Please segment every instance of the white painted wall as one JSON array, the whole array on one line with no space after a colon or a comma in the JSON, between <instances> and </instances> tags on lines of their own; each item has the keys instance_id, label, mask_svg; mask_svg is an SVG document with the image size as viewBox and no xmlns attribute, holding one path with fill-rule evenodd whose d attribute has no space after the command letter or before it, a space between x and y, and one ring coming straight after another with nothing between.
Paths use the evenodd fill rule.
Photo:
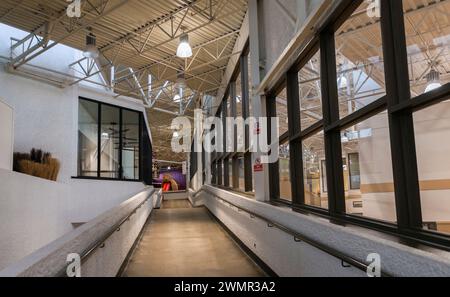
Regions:
<instances>
[{"instance_id":1,"label":"white painted wall","mask_svg":"<svg viewBox=\"0 0 450 297\"><path fill-rule=\"evenodd\" d=\"M72 230L71 222L67 220L69 197L69 192L66 185L49 181L10 171L0 169L0 270L9 264L13 263L28 254Z\"/></svg>"},{"instance_id":2,"label":"white painted wall","mask_svg":"<svg viewBox=\"0 0 450 297\"><path fill-rule=\"evenodd\" d=\"M12 170L13 156L13 148L14 136L13 132L14 126L13 114L13 110L10 106L5 103L0 98L0 169Z\"/></svg>"},{"instance_id":3,"label":"white painted wall","mask_svg":"<svg viewBox=\"0 0 450 297\"><path fill-rule=\"evenodd\" d=\"M153 208L154 198L154 187L148 187L122 203L69 233L34 252L20 261L9 266L5 269L0 271L0 276L32 276L37 277L62 276L58 273L64 273L67 264L66 260L69 253L76 253L81 255L99 241L104 239L106 235L126 217L141 205L131 217L120 226L104 243L104 247L94 250L89 257L82 262L81 273L82 277L109 277L116 276L127 255L147 220Z\"/></svg>"}]
</instances>

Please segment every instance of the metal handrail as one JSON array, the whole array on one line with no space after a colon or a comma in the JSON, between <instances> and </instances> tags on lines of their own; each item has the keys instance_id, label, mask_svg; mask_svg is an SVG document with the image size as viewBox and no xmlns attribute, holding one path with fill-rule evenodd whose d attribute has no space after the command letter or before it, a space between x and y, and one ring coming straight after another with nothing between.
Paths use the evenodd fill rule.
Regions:
<instances>
[{"instance_id":1,"label":"metal handrail","mask_svg":"<svg viewBox=\"0 0 450 297\"><path fill-rule=\"evenodd\" d=\"M268 228L276 228L288 234L293 236L295 242L304 242L332 256L341 260L341 265L344 267L349 267L348 264L363 271L367 273L368 266L367 264L351 257L335 249L320 243L289 228L281 224L275 222L262 216L243 207L239 206L224 199L218 196L214 193L210 191L205 189L200 189L197 193L204 191L213 196L217 199L235 208L239 211L245 212L250 215L251 219L257 218L267 223ZM381 277L392 277L388 273L381 271Z\"/></svg>"},{"instance_id":2,"label":"metal handrail","mask_svg":"<svg viewBox=\"0 0 450 297\"><path fill-rule=\"evenodd\" d=\"M104 236L95 242L87 249L80 254L81 263L85 262L98 248L104 248L106 241L116 232L120 232L122 225L126 223L143 205L147 203L154 194L156 189L152 189L147 198L143 201L131 211L128 215L123 218L117 223L112 227L110 229ZM61 276L66 276L66 271L67 267L66 266L56 275Z\"/></svg>"},{"instance_id":3,"label":"metal handrail","mask_svg":"<svg viewBox=\"0 0 450 297\"><path fill-rule=\"evenodd\" d=\"M139 209L150 200L155 191L154 189L149 193L148 197L135 208L126 216L120 221L111 228L109 232L104 235L101 239L96 241L88 250L84 252L80 255L82 263L83 262L85 262L93 253L96 249L104 247L106 240L116 232L120 231L121 226L128 221L135 214L136 214Z\"/></svg>"}]
</instances>

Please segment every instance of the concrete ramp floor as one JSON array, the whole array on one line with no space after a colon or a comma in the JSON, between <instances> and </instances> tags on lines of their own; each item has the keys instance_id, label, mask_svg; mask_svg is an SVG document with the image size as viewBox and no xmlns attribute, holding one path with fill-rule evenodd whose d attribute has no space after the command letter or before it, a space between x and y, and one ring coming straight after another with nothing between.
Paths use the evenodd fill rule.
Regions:
<instances>
[{"instance_id":1,"label":"concrete ramp floor","mask_svg":"<svg viewBox=\"0 0 450 297\"><path fill-rule=\"evenodd\" d=\"M127 277L256 277L265 276L264 272L247 256L220 225L211 216L205 208L192 208L187 200L178 200L176 201L164 201L162 209L154 210L148 223L144 228L142 236L129 260L122 276Z\"/></svg>"}]
</instances>

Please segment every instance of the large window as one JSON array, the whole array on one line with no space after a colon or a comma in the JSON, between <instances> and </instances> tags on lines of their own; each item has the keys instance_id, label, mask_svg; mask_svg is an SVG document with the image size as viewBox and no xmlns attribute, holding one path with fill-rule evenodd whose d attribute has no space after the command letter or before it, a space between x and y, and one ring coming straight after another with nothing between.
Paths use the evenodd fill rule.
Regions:
<instances>
[{"instance_id":1,"label":"large window","mask_svg":"<svg viewBox=\"0 0 450 297\"><path fill-rule=\"evenodd\" d=\"M446 12L450 10L450 1L380 0L381 6L379 10L367 1L342 1L333 18L302 51L297 60L277 82L270 82L275 88L266 93L267 117L278 116L280 121L280 160L269 166L271 199L275 202L291 205L294 209L327 217L333 221L359 225L440 247L450 247L450 176L448 152L450 148L450 81L449 70L450 22Z\"/></svg>"},{"instance_id":2,"label":"large window","mask_svg":"<svg viewBox=\"0 0 450 297\"><path fill-rule=\"evenodd\" d=\"M80 98L79 101L79 119L78 138L79 144L78 177L126 180L142 180L141 171L141 156L142 152L141 137L143 129L141 113L134 111ZM151 164L146 164L146 168L151 168Z\"/></svg>"},{"instance_id":3,"label":"large window","mask_svg":"<svg viewBox=\"0 0 450 297\"><path fill-rule=\"evenodd\" d=\"M223 125L223 135L217 136L223 138L224 143L226 143L224 152L219 153L215 155L218 165L212 167L213 183L235 191L250 193L253 191L252 178L252 162L251 157L249 136L251 132L245 124L245 120L250 116L249 89L248 64L248 56L244 54L240 59L240 63L237 67L236 72L228 86L228 88L220 107L215 115L220 118Z\"/></svg>"}]
</instances>

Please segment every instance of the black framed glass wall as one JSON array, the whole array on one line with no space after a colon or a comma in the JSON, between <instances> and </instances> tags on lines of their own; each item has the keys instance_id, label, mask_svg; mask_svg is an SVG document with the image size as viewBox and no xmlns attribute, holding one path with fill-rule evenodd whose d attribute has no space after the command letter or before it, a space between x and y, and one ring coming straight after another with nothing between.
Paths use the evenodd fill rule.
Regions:
<instances>
[{"instance_id":1,"label":"black framed glass wall","mask_svg":"<svg viewBox=\"0 0 450 297\"><path fill-rule=\"evenodd\" d=\"M223 126L224 134L222 135L224 143L224 152L215 156L216 163L220 161L224 168L213 166L213 176L219 176L222 172L223 178L223 183L216 179L214 184L222 186L227 189L231 189L235 191L250 193L253 191L253 183L251 153L249 149L250 145L250 133L248 125L244 124L250 115L249 73L248 51L247 47L236 68L228 87L220 108L217 115L221 120Z\"/></svg>"},{"instance_id":2,"label":"black framed glass wall","mask_svg":"<svg viewBox=\"0 0 450 297\"><path fill-rule=\"evenodd\" d=\"M286 96L287 132L280 137L280 161L270 166L271 196L274 202L290 203L294 209L329 217L336 221L356 224L448 249L450 245L450 200L446 199L446 191L450 191L450 172L442 161L448 158L444 152L450 148L443 139L450 139L450 128L446 111L450 93L446 68L450 42L450 24L430 21L444 4L433 5L424 12L415 1L397 1L381 0L381 16L364 1L343 1L316 37L303 51L296 62L274 89L267 94L268 117L284 112L279 99ZM290 191L282 195L287 183L280 177L286 170L281 161L288 154ZM436 9L427 16L414 15Z\"/></svg>"},{"instance_id":3,"label":"black framed glass wall","mask_svg":"<svg viewBox=\"0 0 450 297\"><path fill-rule=\"evenodd\" d=\"M151 168L151 164L143 164L143 143L149 144L149 141L144 141L142 136L144 134L143 115L139 112L91 100L84 98L79 98L78 127L78 177L83 178L92 178L116 180L121 180L140 181L144 179L143 168ZM144 150L151 155L151 148ZM151 162L151 157L147 157L146 160ZM151 177L151 169L149 174Z\"/></svg>"}]
</instances>

